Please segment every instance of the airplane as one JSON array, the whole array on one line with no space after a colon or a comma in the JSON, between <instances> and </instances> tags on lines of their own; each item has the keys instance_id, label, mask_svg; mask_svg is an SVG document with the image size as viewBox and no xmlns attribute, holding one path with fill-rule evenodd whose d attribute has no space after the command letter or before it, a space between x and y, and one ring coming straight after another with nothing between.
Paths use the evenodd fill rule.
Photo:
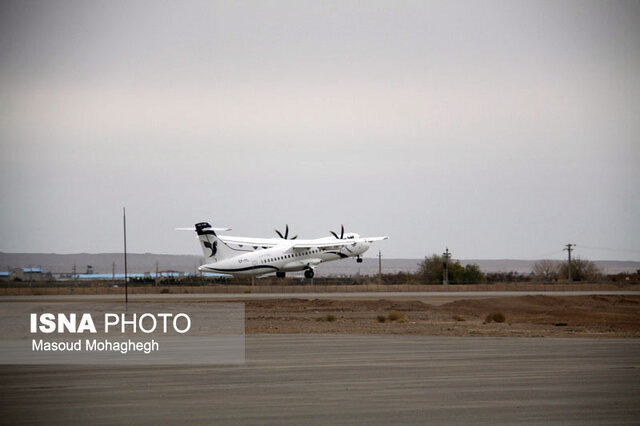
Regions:
<instances>
[{"instance_id":1,"label":"airplane","mask_svg":"<svg viewBox=\"0 0 640 426\"><path fill-rule=\"evenodd\" d=\"M332 237L312 239L297 239L297 235L288 239L289 230L287 225L284 235L276 229L279 238L264 238L238 237L218 235L216 231L229 231L231 228L214 228L207 222L196 223L194 228L176 228L180 230L195 230L200 242L203 253L207 263L199 267L199 271L229 274L235 276L261 276L275 273L278 278L284 278L287 272L304 271L305 278L313 278L315 269L320 263L344 258L355 257L357 262L362 262L361 255L368 250L372 242L389 239L389 236L361 238L357 233L345 233L342 225L340 235L330 230Z\"/></svg>"}]
</instances>

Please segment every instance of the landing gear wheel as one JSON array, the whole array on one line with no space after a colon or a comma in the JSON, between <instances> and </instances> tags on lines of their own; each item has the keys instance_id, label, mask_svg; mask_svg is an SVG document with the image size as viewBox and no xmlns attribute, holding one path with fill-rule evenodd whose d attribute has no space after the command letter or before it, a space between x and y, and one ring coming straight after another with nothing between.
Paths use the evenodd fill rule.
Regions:
<instances>
[{"instance_id":1,"label":"landing gear wheel","mask_svg":"<svg viewBox=\"0 0 640 426\"><path fill-rule=\"evenodd\" d=\"M306 269L304 273L305 278L310 279L314 277L314 273L313 269Z\"/></svg>"},{"instance_id":2,"label":"landing gear wheel","mask_svg":"<svg viewBox=\"0 0 640 426\"><path fill-rule=\"evenodd\" d=\"M277 272L276 273L276 277L279 278L285 278L286 273L284 272L279 271Z\"/></svg>"},{"instance_id":3,"label":"landing gear wheel","mask_svg":"<svg viewBox=\"0 0 640 426\"><path fill-rule=\"evenodd\" d=\"M364 260L360 257L357 257L356 260L357 263L362 263L363 261Z\"/></svg>"}]
</instances>

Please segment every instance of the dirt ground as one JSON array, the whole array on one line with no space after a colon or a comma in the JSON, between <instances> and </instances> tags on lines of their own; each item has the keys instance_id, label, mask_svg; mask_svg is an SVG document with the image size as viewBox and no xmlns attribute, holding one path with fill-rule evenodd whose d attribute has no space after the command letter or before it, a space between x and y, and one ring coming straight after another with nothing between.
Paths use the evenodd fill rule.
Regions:
<instances>
[{"instance_id":1,"label":"dirt ground","mask_svg":"<svg viewBox=\"0 0 640 426\"><path fill-rule=\"evenodd\" d=\"M603 295L599 296L524 296L464 299L436 305L420 301L301 299L254 300L246 302L246 333L324 333L347 334L394 334L417 335L468 336L572 337L640 337L640 296Z\"/></svg>"}]
</instances>

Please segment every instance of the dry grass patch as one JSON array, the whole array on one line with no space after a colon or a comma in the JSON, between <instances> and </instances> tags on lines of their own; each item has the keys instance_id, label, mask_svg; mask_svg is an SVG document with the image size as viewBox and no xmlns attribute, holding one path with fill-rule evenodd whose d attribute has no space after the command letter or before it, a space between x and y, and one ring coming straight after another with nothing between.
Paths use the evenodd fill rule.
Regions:
<instances>
[{"instance_id":1,"label":"dry grass patch","mask_svg":"<svg viewBox=\"0 0 640 426\"><path fill-rule=\"evenodd\" d=\"M499 312L493 312L495 313L491 313L486 316L485 321L487 323L495 322L497 323L501 323L505 322L505 315Z\"/></svg>"}]
</instances>

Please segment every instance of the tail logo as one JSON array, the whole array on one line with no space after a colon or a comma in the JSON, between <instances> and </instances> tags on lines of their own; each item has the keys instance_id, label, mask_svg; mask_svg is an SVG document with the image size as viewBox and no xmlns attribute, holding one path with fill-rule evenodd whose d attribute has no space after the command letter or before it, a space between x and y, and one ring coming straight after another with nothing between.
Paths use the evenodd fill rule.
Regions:
<instances>
[{"instance_id":1,"label":"tail logo","mask_svg":"<svg viewBox=\"0 0 640 426\"><path fill-rule=\"evenodd\" d=\"M217 251L217 241L215 241L212 243L208 241L203 241L204 246L210 249L211 251L211 253L209 257L214 257Z\"/></svg>"}]
</instances>

